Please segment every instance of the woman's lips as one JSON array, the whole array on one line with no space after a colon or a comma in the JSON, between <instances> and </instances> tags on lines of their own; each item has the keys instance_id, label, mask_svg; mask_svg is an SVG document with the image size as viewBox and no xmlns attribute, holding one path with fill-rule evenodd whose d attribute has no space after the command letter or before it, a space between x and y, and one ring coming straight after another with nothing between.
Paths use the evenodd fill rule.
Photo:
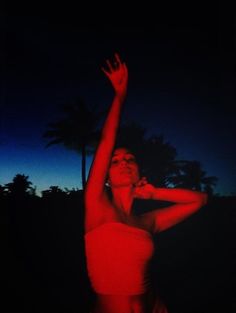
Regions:
<instances>
[{"instance_id":1,"label":"woman's lips","mask_svg":"<svg viewBox=\"0 0 236 313\"><path fill-rule=\"evenodd\" d=\"M131 174L131 170L127 168L127 169L120 170L122 171L119 173L124 174Z\"/></svg>"}]
</instances>

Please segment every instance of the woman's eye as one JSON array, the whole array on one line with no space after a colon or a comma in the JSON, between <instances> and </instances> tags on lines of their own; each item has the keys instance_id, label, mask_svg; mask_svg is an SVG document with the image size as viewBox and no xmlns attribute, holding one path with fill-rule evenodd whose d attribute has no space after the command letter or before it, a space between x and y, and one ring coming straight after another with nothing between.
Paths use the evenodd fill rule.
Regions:
<instances>
[{"instance_id":1,"label":"woman's eye","mask_svg":"<svg viewBox=\"0 0 236 313\"><path fill-rule=\"evenodd\" d=\"M126 159L128 163L132 163L135 162L135 158L133 157L128 158Z\"/></svg>"},{"instance_id":2,"label":"woman's eye","mask_svg":"<svg viewBox=\"0 0 236 313\"><path fill-rule=\"evenodd\" d=\"M114 159L114 161L113 159L111 163L114 165L118 164L118 160Z\"/></svg>"}]
</instances>

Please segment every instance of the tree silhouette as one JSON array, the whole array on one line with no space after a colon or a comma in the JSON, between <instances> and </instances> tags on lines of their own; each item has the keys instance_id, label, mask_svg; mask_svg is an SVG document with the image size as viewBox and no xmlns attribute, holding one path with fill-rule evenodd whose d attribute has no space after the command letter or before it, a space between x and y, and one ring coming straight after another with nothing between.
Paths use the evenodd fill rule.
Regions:
<instances>
[{"instance_id":1,"label":"tree silhouette","mask_svg":"<svg viewBox=\"0 0 236 313\"><path fill-rule=\"evenodd\" d=\"M65 188L65 190L66 194L70 197L80 197L82 194L81 190L77 188L71 188L73 189Z\"/></svg>"},{"instance_id":2,"label":"tree silhouette","mask_svg":"<svg viewBox=\"0 0 236 313\"><path fill-rule=\"evenodd\" d=\"M163 135L153 135L149 137L146 136L146 129L136 123L132 122L121 125L119 131L116 146L125 146L132 150L136 155L141 171L141 175L146 176L150 182L160 187L166 187L171 186L176 187L189 188L195 190L203 190L213 194L213 189L218 179L214 176L207 177L205 172L198 161L176 161L177 153L176 148L169 143L165 141ZM49 124L50 129L43 134L43 137L53 139L45 146L48 147L55 144L62 144L67 148L77 151L81 154L81 167L82 185L84 190L86 179L86 154L95 152L94 151L100 135L100 131L98 127L103 113L94 111L80 99L74 104L65 105L63 109L65 114L65 118L57 122Z\"/></svg>"},{"instance_id":3,"label":"tree silhouette","mask_svg":"<svg viewBox=\"0 0 236 313\"><path fill-rule=\"evenodd\" d=\"M177 153L175 148L169 143L164 141L164 137L162 136L153 135L147 138L146 136L146 129L139 125L135 123L130 123L122 126L119 131L117 142L117 146L123 146L127 147L132 150L134 154L135 154L141 170L141 175L147 177L149 181L157 186L168 186L169 181L168 180L173 173L177 171L176 166L175 160Z\"/></svg>"},{"instance_id":4,"label":"tree silhouette","mask_svg":"<svg viewBox=\"0 0 236 313\"><path fill-rule=\"evenodd\" d=\"M171 177L170 181L177 187L185 188L189 188L195 190L201 191L205 191L212 195L213 191L213 186L215 186L217 182L217 177L213 176L206 176L206 172L202 169L201 163L197 161L189 161L184 160L180 161L177 161L178 167L178 173L172 177Z\"/></svg>"},{"instance_id":5,"label":"tree silhouette","mask_svg":"<svg viewBox=\"0 0 236 313\"><path fill-rule=\"evenodd\" d=\"M169 178L176 170L176 166L175 159L177 155L176 149L169 143L165 141L162 135L158 136L154 135L146 140L144 147L144 152L142 158L144 172L149 178L150 182L157 186L164 187L169 185Z\"/></svg>"},{"instance_id":6,"label":"tree silhouette","mask_svg":"<svg viewBox=\"0 0 236 313\"><path fill-rule=\"evenodd\" d=\"M42 197L45 198L54 198L65 197L67 193L57 186L50 186L48 190L43 190L42 193Z\"/></svg>"},{"instance_id":7,"label":"tree silhouette","mask_svg":"<svg viewBox=\"0 0 236 313\"><path fill-rule=\"evenodd\" d=\"M27 179L30 177L23 174L17 174L13 179L13 181L12 182L5 185L6 190L7 188L7 193L12 196L19 196L34 195L35 193L35 188L31 187L32 183L32 182Z\"/></svg>"},{"instance_id":8,"label":"tree silhouette","mask_svg":"<svg viewBox=\"0 0 236 313\"><path fill-rule=\"evenodd\" d=\"M100 132L98 130L98 124L102 113L99 113L85 104L86 103L79 98L75 103L64 106L63 110L65 114L65 118L59 121L49 124L50 129L46 131L43 135L44 139L45 138L53 139L45 146L48 147L55 144L63 144L66 148L74 150L81 153L81 169L82 185L84 190L86 182L86 155L92 152L98 140Z\"/></svg>"},{"instance_id":9,"label":"tree silhouette","mask_svg":"<svg viewBox=\"0 0 236 313\"><path fill-rule=\"evenodd\" d=\"M213 188L216 184L218 178L214 176L206 176L206 172L202 168L200 162L196 161L180 161L176 160L177 156L177 149L169 143L165 141L163 135L153 135L147 138L145 128L135 123L130 123L122 126L119 131L117 142L117 146L125 146L132 150L136 156L141 170L141 174L147 177L150 182L159 187L179 187L202 191L203 190L211 194L213 193Z\"/></svg>"},{"instance_id":10,"label":"tree silhouette","mask_svg":"<svg viewBox=\"0 0 236 313\"><path fill-rule=\"evenodd\" d=\"M0 185L0 198L2 198L6 196L7 194L7 190L6 186L4 186Z\"/></svg>"}]
</instances>

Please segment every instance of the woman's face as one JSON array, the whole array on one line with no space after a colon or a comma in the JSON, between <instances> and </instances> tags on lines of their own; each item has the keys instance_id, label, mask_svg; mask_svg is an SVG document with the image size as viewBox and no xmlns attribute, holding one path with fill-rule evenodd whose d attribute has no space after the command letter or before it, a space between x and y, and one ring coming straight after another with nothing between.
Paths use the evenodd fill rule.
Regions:
<instances>
[{"instance_id":1,"label":"woman's face","mask_svg":"<svg viewBox=\"0 0 236 313\"><path fill-rule=\"evenodd\" d=\"M139 172L138 164L137 163L135 157L128 149L124 148L119 148L114 151L112 158L108 174L108 180L111 187L116 187L127 186L136 184L139 180L140 179Z\"/></svg>"}]
</instances>

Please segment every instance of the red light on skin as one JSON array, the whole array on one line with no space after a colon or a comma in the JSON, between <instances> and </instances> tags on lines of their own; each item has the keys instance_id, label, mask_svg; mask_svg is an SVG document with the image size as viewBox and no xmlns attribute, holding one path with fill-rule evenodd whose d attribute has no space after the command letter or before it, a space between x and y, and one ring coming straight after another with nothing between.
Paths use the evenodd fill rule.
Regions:
<instances>
[{"instance_id":1,"label":"red light on skin","mask_svg":"<svg viewBox=\"0 0 236 313\"><path fill-rule=\"evenodd\" d=\"M125 148L119 148L114 151L111 162L108 172L109 182L110 186L115 187L123 185L123 186L127 185L134 185L138 182L140 178L138 165L136 161L135 156L131 154L129 150ZM122 175L125 174L127 175Z\"/></svg>"},{"instance_id":2,"label":"red light on skin","mask_svg":"<svg viewBox=\"0 0 236 313\"><path fill-rule=\"evenodd\" d=\"M114 66L108 59L107 64L108 70L102 69L113 86L115 93L113 101L104 125L101 140L98 146L90 172L85 192L85 227L86 231L85 241L88 271L92 285L97 295L96 309L92 313L126 313L137 312L168 313L164 305L154 296L150 302L148 279L148 265L154 250L152 234L166 230L190 216L206 203L207 198L205 194L183 189L157 188L147 182L145 177L140 180L139 168L134 156L128 149L120 148L113 151L119 125L122 106L126 95L128 79L128 69L116 53ZM153 210L139 216L133 216L132 205L134 198L170 201L174 204L160 210ZM105 183L108 178L111 189L111 199L107 193Z\"/></svg>"}]
</instances>

